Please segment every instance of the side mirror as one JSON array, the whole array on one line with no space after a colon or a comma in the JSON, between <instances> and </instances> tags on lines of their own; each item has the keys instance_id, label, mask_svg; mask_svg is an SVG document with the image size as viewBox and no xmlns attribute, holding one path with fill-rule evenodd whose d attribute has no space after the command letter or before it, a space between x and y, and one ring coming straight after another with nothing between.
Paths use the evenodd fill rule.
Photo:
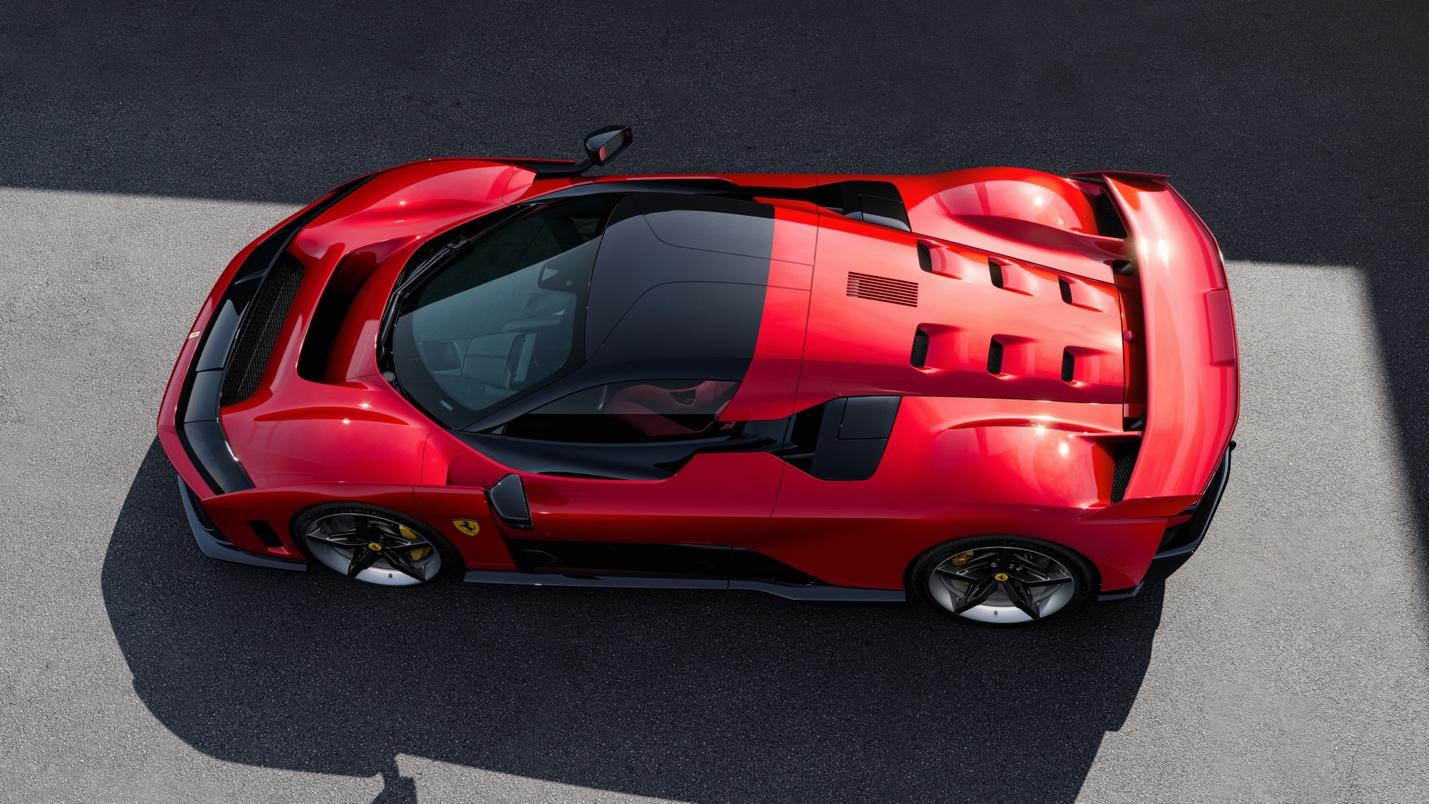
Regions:
<instances>
[{"instance_id":1,"label":"side mirror","mask_svg":"<svg viewBox=\"0 0 1429 804\"><path fill-rule=\"evenodd\" d=\"M533 526L525 490L520 476L513 473L502 478L486 492L489 506L498 518L510 527L523 530L531 530Z\"/></svg>"},{"instance_id":2,"label":"side mirror","mask_svg":"<svg viewBox=\"0 0 1429 804\"><path fill-rule=\"evenodd\" d=\"M601 128L586 135L583 144L587 157L592 164L604 166L633 141L633 132L629 126L616 125Z\"/></svg>"},{"instance_id":3,"label":"side mirror","mask_svg":"<svg viewBox=\"0 0 1429 804\"><path fill-rule=\"evenodd\" d=\"M602 128L587 134L582 143L586 158L577 162L540 162L528 163L524 166L534 171L538 177L569 177L582 175L593 166L602 166L607 164L633 141L633 132L629 126L617 125Z\"/></svg>"}]
</instances>

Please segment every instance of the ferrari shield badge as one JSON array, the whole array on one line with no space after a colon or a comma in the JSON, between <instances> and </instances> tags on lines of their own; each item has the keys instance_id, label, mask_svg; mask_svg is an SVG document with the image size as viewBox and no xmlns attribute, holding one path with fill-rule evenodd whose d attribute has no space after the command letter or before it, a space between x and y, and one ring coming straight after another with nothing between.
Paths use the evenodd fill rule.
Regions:
<instances>
[{"instance_id":1,"label":"ferrari shield badge","mask_svg":"<svg viewBox=\"0 0 1429 804\"><path fill-rule=\"evenodd\" d=\"M480 531L479 523L474 520L468 519L455 519L451 521L455 528L462 533L469 536L474 536Z\"/></svg>"}]
</instances>

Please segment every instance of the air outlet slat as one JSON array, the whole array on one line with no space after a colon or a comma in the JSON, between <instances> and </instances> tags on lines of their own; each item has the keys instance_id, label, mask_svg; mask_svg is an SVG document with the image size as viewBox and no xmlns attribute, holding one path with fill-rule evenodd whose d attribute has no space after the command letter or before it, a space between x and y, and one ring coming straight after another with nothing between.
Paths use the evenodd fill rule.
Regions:
<instances>
[{"instance_id":1,"label":"air outlet slat","mask_svg":"<svg viewBox=\"0 0 1429 804\"><path fill-rule=\"evenodd\" d=\"M918 306L918 284L914 282L855 272L849 272L847 282L847 296L869 300L914 307Z\"/></svg>"}]
</instances>

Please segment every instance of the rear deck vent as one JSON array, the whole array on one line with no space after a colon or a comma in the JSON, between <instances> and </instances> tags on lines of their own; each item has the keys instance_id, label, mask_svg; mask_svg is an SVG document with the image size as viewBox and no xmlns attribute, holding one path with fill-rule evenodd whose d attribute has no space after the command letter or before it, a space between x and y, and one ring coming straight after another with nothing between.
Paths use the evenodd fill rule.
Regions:
<instances>
[{"instance_id":1,"label":"rear deck vent","mask_svg":"<svg viewBox=\"0 0 1429 804\"><path fill-rule=\"evenodd\" d=\"M996 288L1004 288L1004 279L1002 267L997 261L989 260L989 269L991 282Z\"/></svg>"},{"instance_id":2,"label":"rear deck vent","mask_svg":"<svg viewBox=\"0 0 1429 804\"><path fill-rule=\"evenodd\" d=\"M918 306L918 284L914 282L854 272L849 272L847 280L847 296L913 307Z\"/></svg>"},{"instance_id":3,"label":"rear deck vent","mask_svg":"<svg viewBox=\"0 0 1429 804\"><path fill-rule=\"evenodd\" d=\"M255 393L265 372L280 332L302 279L303 271L297 260L285 253L266 276L247 312L231 352L220 394L220 404L225 406L243 401Z\"/></svg>"},{"instance_id":4,"label":"rear deck vent","mask_svg":"<svg viewBox=\"0 0 1429 804\"><path fill-rule=\"evenodd\" d=\"M280 539L271 526L266 522L258 520L250 520L249 524L252 529L258 538L266 547L273 548L281 548L283 545Z\"/></svg>"},{"instance_id":5,"label":"rear deck vent","mask_svg":"<svg viewBox=\"0 0 1429 804\"><path fill-rule=\"evenodd\" d=\"M1003 355L1003 344L995 338L991 338L989 349L987 367L988 372L995 375L1001 374Z\"/></svg>"},{"instance_id":6,"label":"rear deck vent","mask_svg":"<svg viewBox=\"0 0 1429 804\"><path fill-rule=\"evenodd\" d=\"M1072 352L1068 349L1064 349L1061 366L1061 379L1066 382L1072 382L1074 377L1075 365L1075 358Z\"/></svg>"},{"instance_id":7,"label":"rear deck vent","mask_svg":"<svg viewBox=\"0 0 1429 804\"><path fill-rule=\"evenodd\" d=\"M919 241L917 244L917 252L920 268L925 272L932 272L932 256L930 248L926 243Z\"/></svg>"},{"instance_id":8,"label":"rear deck vent","mask_svg":"<svg viewBox=\"0 0 1429 804\"><path fill-rule=\"evenodd\" d=\"M910 361L911 365L917 368L925 368L926 362L929 345L929 334L920 328L915 333Z\"/></svg>"},{"instance_id":9,"label":"rear deck vent","mask_svg":"<svg viewBox=\"0 0 1429 804\"><path fill-rule=\"evenodd\" d=\"M1073 304L1073 300L1070 283L1065 277L1059 277L1059 288L1062 301L1067 304Z\"/></svg>"},{"instance_id":10,"label":"rear deck vent","mask_svg":"<svg viewBox=\"0 0 1429 804\"><path fill-rule=\"evenodd\" d=\"M1111 502L1116 503L1122 501L1129 484L1141 443L1139 439L1132 441L1128 441L1113 447L1114 467L1111 492Z\"/></svg>"}]
</instances>

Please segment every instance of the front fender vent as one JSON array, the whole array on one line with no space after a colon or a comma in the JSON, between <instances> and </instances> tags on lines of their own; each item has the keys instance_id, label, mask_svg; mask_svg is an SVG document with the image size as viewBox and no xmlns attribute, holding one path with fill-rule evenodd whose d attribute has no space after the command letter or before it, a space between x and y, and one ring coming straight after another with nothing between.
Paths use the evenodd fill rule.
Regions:
<instances>
[{"instance_id":1,"label":"front fender vent","mask_svg":"<svg viewBox=\"0 0 1429 804\"><path fill-rule=\"evenodd\" d=\"M918 306L918 284L914 282L855 272L849 272L847 282L847 296L912 307Z\"/></svg>"}]
</instances>

